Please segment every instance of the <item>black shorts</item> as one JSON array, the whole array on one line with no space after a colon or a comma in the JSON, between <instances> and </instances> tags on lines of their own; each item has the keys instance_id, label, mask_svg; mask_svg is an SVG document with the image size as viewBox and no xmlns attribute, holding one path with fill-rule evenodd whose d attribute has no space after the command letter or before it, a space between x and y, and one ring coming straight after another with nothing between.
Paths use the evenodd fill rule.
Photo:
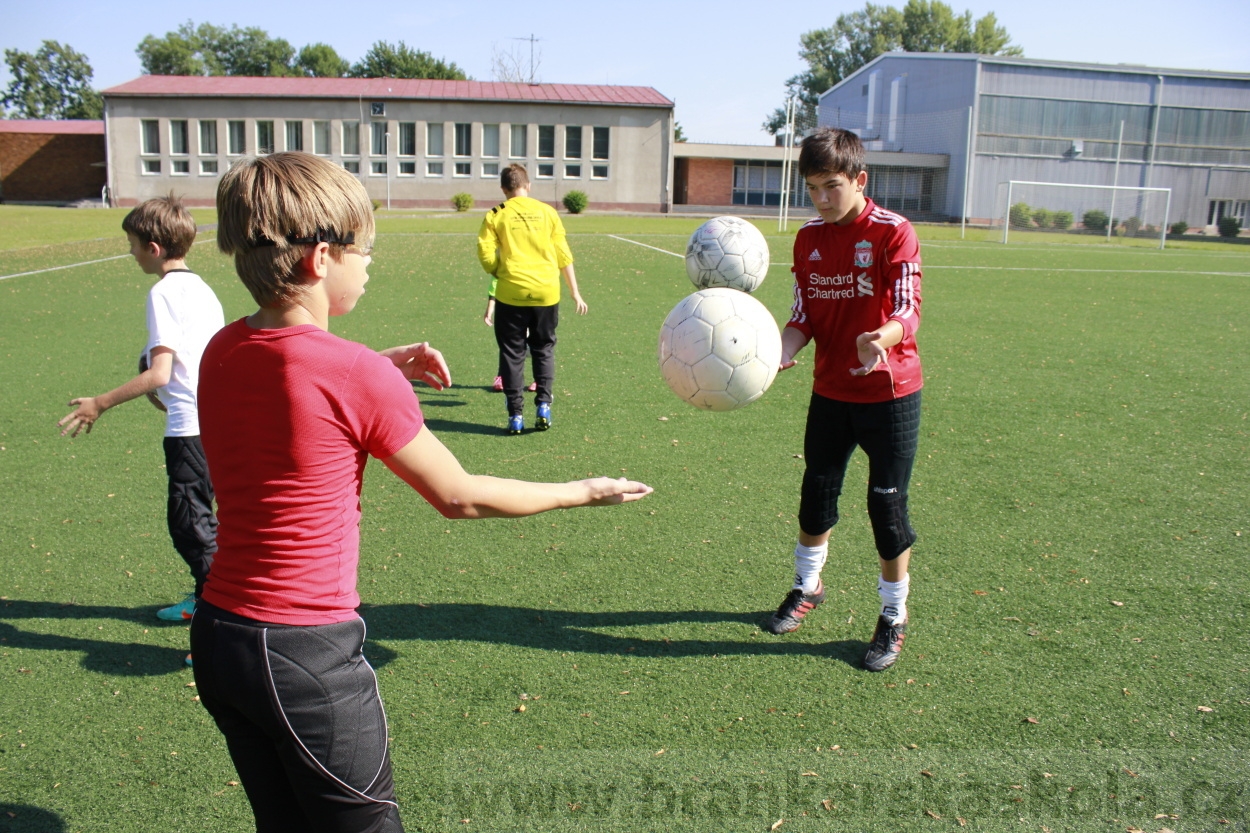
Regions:
<instances>
[{"instance_id":1,"label":"black shorts","mask_svg":"<svg viewBox=\"0 0 1250 833\"><path fill-rule=\"evenodd\" d=\"M910 528L906 505L909 483L918 446L921 395L919 391L898 399L879 403L851 403L834 400L813 393L809 408L804 445L805 471L799 511L800 529L810 535L822 535L838 522L837 505L850 459L856 447L863 449L869 460L868 507L881 556L887 560L896 557L914 542L915 536Z\"/></svg>"},{"instance_id":2,"label":"black shorts","mask_svg":"<svg viewBox=\"0 0 1250 833\"><path fill-rule=\"evenodd\" d=\"M228 748L254 812L258 833L373 831L392 833L403 830L395 798L387 741L387 725L373 670L361 654L366 627L360 618L337 624L310 626L271 625L231 614L201 600L197 604L191 630L194 674L200 699L226 737Z\"/></svg>"}]
</instances>

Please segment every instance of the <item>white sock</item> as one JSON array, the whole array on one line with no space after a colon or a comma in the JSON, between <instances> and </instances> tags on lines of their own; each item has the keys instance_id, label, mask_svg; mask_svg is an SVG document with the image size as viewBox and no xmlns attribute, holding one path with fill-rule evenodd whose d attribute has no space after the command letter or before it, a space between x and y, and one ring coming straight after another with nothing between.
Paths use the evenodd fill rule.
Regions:
<instances>
[{"instance_id":1,"label":"white sock","mask_svg":"<svg viewBox=\"0 0 1250 833\"><path fill-rule=\"evenodd\" d=\"M820 582L820 575L827 558L828 547L827 543L816 547L807 547L796 543L795 554L796 574L794 588L801 589L805 593L811 593L816 590Z\"/></svg>"},{"instance_id":2,"label":"white sock","mask_svg":"<svg viewBox=\"0 0 1250 833\"><path fill-rule=\"evenodd\" d=\"M888 582L883 577L879 578L878 590L882 603L881 615L887 618L891 624L901 624L907 617L906 601L908 596L910 576L906 573L899 582Z\"/></svg>"}]
</instances>

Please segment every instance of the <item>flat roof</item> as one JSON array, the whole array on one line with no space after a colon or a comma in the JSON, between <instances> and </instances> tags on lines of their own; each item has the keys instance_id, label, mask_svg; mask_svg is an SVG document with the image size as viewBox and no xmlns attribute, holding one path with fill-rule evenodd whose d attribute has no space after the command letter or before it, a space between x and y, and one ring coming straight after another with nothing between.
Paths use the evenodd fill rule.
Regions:
<instances>
[{"instance_id":1,"label":"flat roof","mask_svg":"<svg viewBox=\"0 0 1250 833\"><path fill-rule=\"evenodd\" d=\"M171 97L288 98L339 98L377 100L451 100L550 103L672 108L675 103L651 87L632 86L567 84L535 84L424 79L209 76L169 76L145 75L102 91L105 97Z\"/></svg>"},{"instance_id":2,"label":"flat roof","mask_svg":"<svg viewBox=\"0 0 1250 833\"><path fill-rule=\"evenodd\" d=\"M730 160L781 161L785 155L785 148L780 146L679 142L674 144L674 158L697 158ZM949 164L949 155L943 154L866 150L866 162L871 165L934 168L946 168ZM800 148L796 145L792 150L791 158L796 167Z\"/></svg>"},{"instance_id":3,"label":"flat roof","mask_svg":"<svg viewBox=\"0 0 1250 833\"><path fill-rule=\"evenodd\" d=\"M104 122L100 120L44 120L0 119L0 133L47 134L100 135L104 134Z\"/></svg>"}]
</instances>

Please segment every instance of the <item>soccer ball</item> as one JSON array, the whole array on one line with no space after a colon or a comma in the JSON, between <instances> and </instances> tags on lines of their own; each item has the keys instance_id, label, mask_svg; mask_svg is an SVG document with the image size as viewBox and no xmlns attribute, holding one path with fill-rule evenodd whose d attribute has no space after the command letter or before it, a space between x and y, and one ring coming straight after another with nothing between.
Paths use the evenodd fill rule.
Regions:
<instances>
[{"instance_id":1,"label":"soccer ball","mask_svg":"<svg viewBox=\"0 0 1250 833\"><path fill-rule=\"evenodd\" d=\"M771 314L759 301L740 291L723 287L714 287L695 292L679 302L666 318L659 336L658 361L665 381L677 396L698 408L715 411L734 410L756 400L768 389L777 374L782 348L780 332Z\"/></svg>"},{"instance_id":2,"label":"soccer ball","mask_svg":"<svg viewBox=\"0 0 1250 833\"><path fill-rule=\"evenodd\" d=\"M769 250L763 234L751 223L735 216L722 216L707 221L694 231L688 242L685 258L687 273L695 288L728 287L751 293L763 282L769 267Z\"/></svg>"}]
</instances>

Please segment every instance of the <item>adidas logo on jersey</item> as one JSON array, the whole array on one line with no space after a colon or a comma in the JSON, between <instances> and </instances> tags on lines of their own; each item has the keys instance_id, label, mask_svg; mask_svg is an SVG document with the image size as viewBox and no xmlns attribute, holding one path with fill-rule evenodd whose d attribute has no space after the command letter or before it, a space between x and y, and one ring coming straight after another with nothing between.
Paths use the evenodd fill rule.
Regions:
<instances>
[{"instance_id":1,"label":"adidas logo on jersey","mask_svg":"<svg viewBox=\"0 0 1250 833\"><path fill-rule=\"evenodd\" d=\"M809 255L808 258L809 262L814 261L821 261L822 259L819 251L814 249Z\"/></svg>"}]
</instances>

